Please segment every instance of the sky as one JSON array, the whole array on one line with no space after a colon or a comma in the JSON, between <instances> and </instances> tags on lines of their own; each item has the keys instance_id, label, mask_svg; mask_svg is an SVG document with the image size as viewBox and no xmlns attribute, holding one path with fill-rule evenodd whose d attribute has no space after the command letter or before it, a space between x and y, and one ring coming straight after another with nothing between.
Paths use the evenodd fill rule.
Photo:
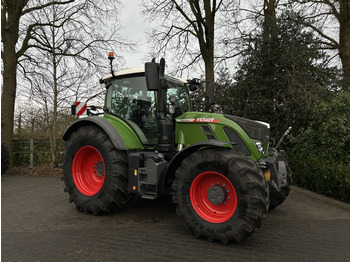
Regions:
<instances>
[{"instance_id":1,"label":"sky","mask_svg":"<svg viewBox=\"0 0 350 262\"><path fill-rule=\"evenodd\" d=\"M123 0L122 2L124 7L121 12L121 24L125 27L121 32L122 35L132 41L137 43L137 46L135 48L135 52L124 52L122 55L125 61L123 68L136 68L144 66L145 60L149 46L147 43L146 34L146 30L150 28L149 24L145 19L142 14L142 0Z\"/></svg>"},{"instance_id":2,"label":"sky","mask_svg":"<svg viewBox=\"0 0 350 262\"><path fill-rule=\"evenodd\" d=\"M137 68L144 67L144 63L150 61L148 56L151 45L147 42L147 38L146 31L152 29L157 25L157 21L155 20L151 22L146 18L142 14L143 7L142 6L142 0L121 0L123 7L120 16L121 14L120 20L121 24L124 28L120 33L123 37L127 38L131 41L136 42L135 52L123 52L122 56L125 62L117 69L124 69ZM200 77L202 73L200 70L192 76L182 75L176 75L176 77L182 77L187 78ZM167 66L167 70L175 69L171 65L171 60L166 62Z\"/></svg>"}]
</instances>

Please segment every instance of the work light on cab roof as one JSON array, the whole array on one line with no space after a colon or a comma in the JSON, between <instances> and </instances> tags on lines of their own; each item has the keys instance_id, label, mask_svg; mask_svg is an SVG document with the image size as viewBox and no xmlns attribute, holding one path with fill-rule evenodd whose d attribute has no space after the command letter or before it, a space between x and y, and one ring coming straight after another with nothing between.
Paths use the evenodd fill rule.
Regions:
<instances>
[{"instance_id":1,"label":"work light on cab roof","mask_svg":"<svg viewBox=\"0 0 350 262\"><path fill-rule=\"evenodd\" d=\"M113 52L109 52L108 57L108 58L110 61L110 68L112 76L114 77L115 75L114 76L113 65L112 65L114 58L115 60L114 53Z\"/></svg>"},{"instance_id":2,"label":"work light on cab roof","mask_svg":"<svg viewBox=\"0 0 350 262\"><path fill-rule=\"evenodd\" d=\"M114 54L113 52L109 52L108 55L108 59L112 60L115 59Z\"/></svg>"}]
</instances>

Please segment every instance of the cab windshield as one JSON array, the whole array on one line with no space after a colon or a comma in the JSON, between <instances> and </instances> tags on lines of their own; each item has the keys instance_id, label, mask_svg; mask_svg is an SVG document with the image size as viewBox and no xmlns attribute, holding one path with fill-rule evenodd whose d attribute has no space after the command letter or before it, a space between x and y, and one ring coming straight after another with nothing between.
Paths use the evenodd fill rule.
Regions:
<instances>
[{"instance_id":1,"label":"cab windshield","mask_svg":"<svg viewBox=\"0 0 350 262\"><path fill-rule=\"evenodd\" d=\"M109 110L109 113L117 116L125 120L135 131L143 144L153 145L157 144L156 97L156 92L147 90L144 73L139 75L127 75L113 79L106 85L109 85L106 99L106 105ZM176 100L174 104L175 109L175 113L168 116L172 120L190 110L190 103L188 99L188 91L182 82L174 78L166 77L168 86L168 93L167 91L168 102L170 96L175 96Z\"/></svg>"}]
</instances>

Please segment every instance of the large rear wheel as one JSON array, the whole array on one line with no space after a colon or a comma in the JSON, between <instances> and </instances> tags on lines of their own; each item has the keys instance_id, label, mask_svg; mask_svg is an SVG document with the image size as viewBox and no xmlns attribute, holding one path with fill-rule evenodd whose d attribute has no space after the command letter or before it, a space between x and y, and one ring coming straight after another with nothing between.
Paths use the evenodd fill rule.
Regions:
<instances>
[{"instance_id":1,"label":"large rear wheel","mask_svg":"<svg viewBox=\"0 0 350 262\"><path fill-rule=\"evenodd\" d=\"M218 149L216 148L197 151L185 159L177 170L175 176L175 180L173 184L173 200L177 205L177 214L183 217L185 223L194 233L196 237L202 236L212 240L217 240L221 241L225 244L232 240L241 241L253 233L265 217L268 209L269 199L268 185L263 175L252 160L240 154L228 149Z\"/></svg>"},{"instance_id":2,"label":"large rear wheel","mask_svg":"<svg viewBox=\"0 0 350 262\"><path fill-rule=\"evenodd\" d=\"M64 155L63 172L64 176L63 179L66 186L65 191L70 195L70 202L74 202L78 210L87 213L92 213L96 215L101 212L111 212L120 209L128 198L127 191L127 158L126 153L115 148L107 135L99 128L95 126L83 126L73 133L67 143L67 147Z\"/></svg>"}]
</instances>

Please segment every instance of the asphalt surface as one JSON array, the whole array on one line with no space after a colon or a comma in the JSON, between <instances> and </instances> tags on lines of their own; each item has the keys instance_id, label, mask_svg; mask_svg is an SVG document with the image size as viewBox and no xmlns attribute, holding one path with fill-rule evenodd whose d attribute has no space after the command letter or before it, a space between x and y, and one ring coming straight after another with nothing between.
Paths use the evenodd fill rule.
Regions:
<instances>
[{"instance_id":1,"label":"asphalt surface","mask_svg":"<svg viewBox=\"0 0 350 262\"><path fill-rule=\"evenodd\" d=\"M183 225L182 219L176 216L175 209L170 197L164 197L155 201L139 199L134 199L122 210L116 213L98 216L88 215L76 211L74 204L69 204L67 194L63 192L64 184L60 179L54 178L20 177L4 175L1 179L1 261L166 261L338 261L350 261L350 205L295 187L291 191L289 198L278 208L269 212L261 228L248 239L240 243L223 245L219 242L209 242L205 239L196 239Z\"/></svg>"}]
</instances>

